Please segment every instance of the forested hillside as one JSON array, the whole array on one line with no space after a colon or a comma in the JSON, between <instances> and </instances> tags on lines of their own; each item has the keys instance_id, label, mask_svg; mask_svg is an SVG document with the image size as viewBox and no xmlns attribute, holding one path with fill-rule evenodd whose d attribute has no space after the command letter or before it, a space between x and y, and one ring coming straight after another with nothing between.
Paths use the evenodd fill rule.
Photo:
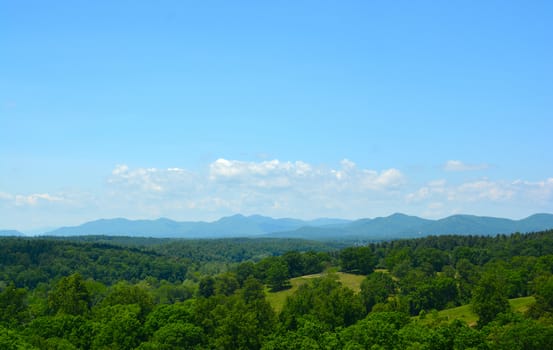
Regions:
<instances>
[{"instance_id":1,"label":"forested hillside","mask_svg":"<svg viewBox=\"0 0 553 350\"><path fill-rule=\"evenodd\" d=\"M395 349L549 349L553 336L553 230L536 233L490 236L439 236L344 247L294 240L252 240L248 239L188 241L87 237L75 239L42 239L0 238L0 349ZM307 275L305 283L294 289L277 312L266 298L289 288L291 278ZM363 276L357 292L340 283L335 271ZM453 313L436 312L464 305L476 315L476 322L465 322ZM523 306L511 308L509 301L514 304L524 301Z\"/></svg>"}]
</instances>

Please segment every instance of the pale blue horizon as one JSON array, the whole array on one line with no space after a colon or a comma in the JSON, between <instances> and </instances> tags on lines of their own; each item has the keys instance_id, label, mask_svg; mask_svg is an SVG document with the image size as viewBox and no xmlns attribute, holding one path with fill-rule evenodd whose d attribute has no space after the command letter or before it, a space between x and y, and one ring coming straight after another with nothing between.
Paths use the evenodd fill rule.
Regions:
<instances>
[{"instance_id":1,"label":"pale blue horizon","mask_svg":"<svg viewBox=\"0 0 553 350\"><path fill-rule=\"evenodd\" d=\"M21 1L3 4L0 13L0 184L0 228L26 231L77 224L100 218L120 217L150 219L164 216L176 220L213 220L236 213L311 219L319 217L368 218L400 212L432 219L458 213L519 219L540 212L553 213L553 141L553 48L549 43L553 28L553 4L547 1L525 2L377 2L355 1L340 3L315 1L295 2L118 2Z\"/></svg>"}]
</instances>

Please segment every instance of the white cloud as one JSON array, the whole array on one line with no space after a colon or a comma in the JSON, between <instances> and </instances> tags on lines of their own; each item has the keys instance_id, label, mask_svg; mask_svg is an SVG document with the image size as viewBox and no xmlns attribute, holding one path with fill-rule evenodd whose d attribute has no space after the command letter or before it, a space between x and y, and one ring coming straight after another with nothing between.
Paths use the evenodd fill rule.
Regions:
<instances>
[{"instance_id":1,"label":"white cloud","mask_svg":"<svg viewBox=\"0 0 553 350\"><path fill-rule=\"evenodd\" d=\"M445 171L457 172L470 171L483 170L489 168L489 165L485 164L468 164L461 162L463 161L455 160L449 160L445 163L444 168Z\"/></svg>"},{"instance_id":2,"label":"white cloud","mask_svg":"<svg viewBox=\"0 0 553 350\"><path fill-rule=\"evenodd\" d=\"M553 212L553 178L533 182L520 180L514 181L484 179L472 180L456 183L452 183L444 181L432 181L416 189L409 190L404 196L404 202L410 209L413 214L431 218L437 218L460 213L504 217L520 218L538 212Z\"/></svg>"},{"instance_id":3,"label":"white cloud","mask_svg":"<svg viewBox=\"0 0 553 350\"><path fill-rule=\"evenodd\" d=\"M310 165L301 161L293 163L291 162L281 162L277 160L258 162L250 162L234 160L218 159L209 165L209 179L216 182L221 181L233 181L242 185L269 188L281 188L291 186L294 178L300 178L309 176L311 169Z\"/></svg>"},{"instance_id":4,"label":"white cloud","mask_svg":"<svg viewBox=\"0 0 553 350\"><path fill-rule=\"evenodd\" d=\"M343 159L341 162L342 167L346 170L353 170L356 166L356 164L352 161L348 159Z\"/></svg>"},{"instance_id":5,"label":"white cloud","mask_svg":"<svg viewBox=\"0 0 553 350\"><path fill-rule=\"evenodd\" d=\"M375 182L379 188L386 187L397 187L401 185L405 182L403 174L398 170L393 168L384 171L376 178Z\"/></svg>"},{"instance_id":6,"label":"white cloud","mask_svg":"<svg viewBox=\"0 0 553 350\"><path fill-rule=\"evenodd\" d=\"M113 171L112 170L112 175L118 176L119 175L127 173L129 168L128 167L127 165L117 165Z\"/></svg>"},{"instance_id":7,"label":"white cloud","mask_svg":"<svg viewBox=\"0 0 553 350\"><path fill-rule=\"evenodd\" d=\"M349 188L353 190L369 190L378 191L387 190L399 187L405 183L405 177L400 171L394 168L386 169L379 172L375 170L363 169L358 169L355 163L345 158L341 163L341 169L331 169L328 173L332 179L337 180L336 185L339 185L343 188Z\"/></svg>"},{"instance_id":8,"label":"white cloud","mask_svg":"<svg viewBox=\"0 0 553 350\"><path fill-rule=\"evenodd\" d=\"M519 204L533 202L541 202L547 204L553 200L553 178L549 178L543 181L531 182L519 180L513 182L503 181L494 181L487 179L482 179L473 181L469 181L454 185L449 185L444 181L433 181L422 187L405 195L405 199L407 203L416 203L431 200L436 200L460 203L488 202L497 203L511 203L518 202Z\"/></svg>"},{"instance_id":9,"label":"white cloud","mask_svg":"<svg viewBox=\"0 0 553 350\"><path fill-rule=\"evenodd\" d=\"M458 197L471 201L482 200L482 199L494 201L502 201L510 199L515 195L515 191L507 184L485 180L479 180L465 183L457 187L450 195L450 200L454 200Z\"/></svg>"},{"instance_id":10,"label":"white cloud","mask_svg":"<svg viewBox=\"0 0 553 350\"><path fill-rule=\"evenodd\" d=\"M537 201L542 202L549 202L553 200L553 177L540 181L533 182L529 181L517 180L512 183L512 187L519 192L523 192L527 198Z\"/></svg>"},{"instance_id":11,"label":"white cloud","mask_svg":"<svg viewBox=\"0 0 553 350\"><path fill-rule=\"evenodd\" d=\"M14 196L16 206L34 206L40 203L41 201L46 202L60 202L64 201L64 198L57 196L51 195L47 193L43 193L41 194L21 195L19 194Z\"/></svg>"},{"instance_id":12,"label":"white cloud","mask_svg":"<svg viewBox=\"0 0 553 350\"><path fill-rule=\"evenodd\" d=\"M191 184L195 175L185 169L177 168L160 169L154 168L145 168L131 169L126 165L117 165L112 172L112 176L108 179L108 183L115 186L120 186L128 190L142 191L148 193L162 193L164 192L182 190L184 184Z\"/></svg>"},{"instance_id":13,"label":"white cloud","mask_svg":"<svg viewBox=\"0 0 553 350\"><path fill-rule=\"evenodd\" d=\"M392 168L379 171L359 168L352 161L344 159L338 168L334 169L301 161L281 161L276 159L257 162L237 160L229 160L221 158L214 161L203 171L192 172L181 168L143 168L131 169L125 165L119 165L114 168L108 182L112 200L109 205L122 207L131 206L140 207L142 211L151 215L155 210L150 208L153 204L171 216L169 212L183 211L260 213L269 215L302 216L307 212L314 216L325 215L320 211L321 207L328 212L338 207L351 210L354 205L363 208L369 207L371 201L397 195L397 191L405 182L405 177L399 170Z\"/></svg>"},{"instance_id":14,"label":"white cloud","mask_svg":"<svg viewBox=\"0 0 553 350\"><path fill-rule=\"evenodd\" d=\"M8 193L2 192L0 192L0 200L3 200L8 201L13 200L13 198L14 196Z\"/></svg>"},{"instance_id":15,"label":"white cloud","mask_svg":"<svg viewBox=\"0 0 553 350\"><path fill-rule=\"evenodd\" d=\"M405 197L405 198L408 203L417 202L421 201L427 198L431 195L431 190L427 187L423 187L412 193L408 193Z\"/></svg>"},{"instance_id":16,"label":"white cloud","mask_svg":"<svg viewBox=\"0 0 553 350\"><path fill-rule=\"evenodd\" d=\"M427 185L420 188L414 192L409 193L405 196L405 200L409 203L416 203L437 195L441 195L446 192L446 188L447 182L443 179L436 180L430 181Z\"/></svg>"},{"instance_id":17,"label":"white cloud","mask_svg":"<svg viewBox=\"0 0 553 350\"><path fill-rule=\"evenodd\" d=\"M404 176L398 169L387 169L380 172L366 169L358 169L354 162L344 159L341 163L341 169L330 169L320 166L315 166L302 161L290 162L282 162L278 160L274 160L259 162L250 162L234 160L219 159L209 165L209 179L214 182L231 181L235 184L244 187L275 188L283 188L299 186L310 188L319 187L339 189L351 188L357 190L384 190L398 187L404 183Z\"/></svg>"}]
</instances>

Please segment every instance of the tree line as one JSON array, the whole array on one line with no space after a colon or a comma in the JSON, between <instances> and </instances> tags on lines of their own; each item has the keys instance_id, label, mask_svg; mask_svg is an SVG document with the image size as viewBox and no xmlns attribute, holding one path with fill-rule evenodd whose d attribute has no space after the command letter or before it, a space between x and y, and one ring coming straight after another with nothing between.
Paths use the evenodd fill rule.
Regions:
<instances>
[{"instance_id":1,"label":"tree line","mask_svg":"<svg viewBox=\"0 0 553 350\"><path fill-rule=\"evenodd\" d=\"M376 243L339 249L303 250L277 251L241 260L234 255L216 259L225 267L209 272L199 270L193 255L184 256L173 246L124 246L94 241L0 239L0 348L9 349L366 349L547 349L553 336L553 230L528 234L499 235L494 237L462 236L444 236ZM298 288L286 301L281 311L276 312L267 300L267 295L289 288L291 278L337 270L365 276L358 293L344 286L332 273L323 274ZM440 318L435 311L469 304L478 317L476 324ZM531 297L536 300L523 312L513 312L509 305L509 298ZM216 246L224 245L224 241L215 241ZM208 264L204 255L199 259Z\"/></svg>"}]
</instances>

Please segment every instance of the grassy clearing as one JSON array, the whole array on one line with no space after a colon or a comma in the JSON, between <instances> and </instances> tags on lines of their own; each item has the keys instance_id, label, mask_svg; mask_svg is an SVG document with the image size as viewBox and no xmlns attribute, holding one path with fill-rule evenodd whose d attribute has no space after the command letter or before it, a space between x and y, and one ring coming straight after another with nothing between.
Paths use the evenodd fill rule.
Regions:
<instances>
[{"instance_id":1,"label":"grassy clearing","mask_svg":"<svg viewBox=\"0 0 553 350\"><path fill-rule=\"evenodd\" d=\"M456 319L461 320L465 322L469 325L475 325L479 317L471 310L471 305L464 305L457 307L453 308L444 310L438 312L438 318L448 320L446 321L451 321Z\"/></svg>"},{"instance_id":2,"label":"grassy clearing","mask_svg":"<svg viewBox=\"0 0 553 350\"><path fill-rule=\"evenodd\" d=\"M326 275L331 275L336 276L341 283L346 287L351 289L357 293L360 289L361 282L365 279L366 276L331 271L330 273L326 273L307 275L291 279L291 288L281 291L273 293L266 289L266 295L267 299L276 312L280 312L285 304L287 297L295 293L300 286L315 278L322 277ZM465 305L440 311L436 314L439 319L451 321L451 320L458 319L463 321L470 325L475 325L478 319L477 315L472 312L470 305ZM513 311L518 312L525 312L531 304L535 302L535 297L526 297L510 299L509 302ZM423 322L430 322L433 317L429 314ZM387 272L385 269L381 272Z\"/></svg>"},{"instance_id":3,"label":"grassy clearing","mask_svg":"<svg viewBox=\"0 0 553 350\"><path fill-rule=\"evenodd\" d=\"M535 298L531 296L527 297L524 297L512 299L509 300L510 305L514 311L523 313L527 311L530 306L534 303L535 303Z\"/></svg>"},{"instance_id":4,"label":"grassy clearing","mask_svg":"<svg viewBox=\"0 0 553 350\"><path fill-rule=\"evenodd\" d=\"M321 274L317 274L301 276L290 280L292 288L274 293L266 289L266 295L267 299L274 309L275 311L280 312L285 304L287 297L295 293L300 286L315 278L322 277L329 274L323 273ZM366 276L350 274L341 272L333 272L329 275L337 276L338 280L346 287L351 289L356 292L359 292L361 283Z\"/></svg>"},{"instance_id":5,"label":"grassy clearing","mask_svg":"<svg viewBox=\"0 0 553 350\"><path fill-rule=\"evenodd\" d=\"M470 305L465 305L457 307L440 311L437 314L439 319L450 321L457 319L461 320L472 326L475 325L478 319L477 315L472 312ZM513 311L522 313L526 311L535 301L535 297L529 296L531 297L523 297L519 298L509 299L509 303ZM426 319L430 321L433 317L429 314Z\"/></svg>"}]
</instances>

